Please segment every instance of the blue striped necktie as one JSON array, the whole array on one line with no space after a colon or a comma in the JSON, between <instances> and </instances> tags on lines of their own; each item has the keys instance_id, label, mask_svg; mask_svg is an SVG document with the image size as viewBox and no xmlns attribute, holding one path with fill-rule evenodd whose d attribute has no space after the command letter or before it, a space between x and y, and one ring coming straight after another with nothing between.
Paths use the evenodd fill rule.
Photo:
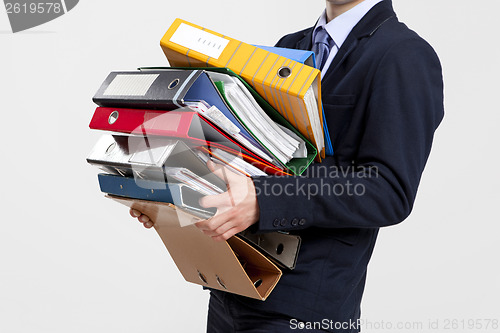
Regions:
<instances>
[{"instance_id":1,"label":"blue striped necktie","mask_svg":"<svg viewBox=\"0 0 500 333\"><path fill-rule=\"evenodd\" d=\"M317 31L314 42L312 50L315 54L317 67L321 70L325 64L330 52L330 44L332 40L330 36L326 30L321 26Z\"/></svg>"}]
</instances>

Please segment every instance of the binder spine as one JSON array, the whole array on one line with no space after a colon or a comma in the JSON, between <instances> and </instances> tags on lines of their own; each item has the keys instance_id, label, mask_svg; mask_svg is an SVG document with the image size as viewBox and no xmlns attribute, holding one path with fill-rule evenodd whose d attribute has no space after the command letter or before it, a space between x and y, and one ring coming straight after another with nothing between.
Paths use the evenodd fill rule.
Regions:
<instances>
[{"instance_id":1,"label":"binder spine","mask_svg":"<svg viewBox=\"0 0 500 333\"><path fill-rule=\"evenodd\" d=\"M171 70L169 71L145 71L111 72L103 83L98 91L93 98L94 103L102 107L112 107L154 109L160 109L167 110L184 107L184 97L186 93L199 76L201 72L197 70L189 71Z\"/></svg>"}]
</instances>

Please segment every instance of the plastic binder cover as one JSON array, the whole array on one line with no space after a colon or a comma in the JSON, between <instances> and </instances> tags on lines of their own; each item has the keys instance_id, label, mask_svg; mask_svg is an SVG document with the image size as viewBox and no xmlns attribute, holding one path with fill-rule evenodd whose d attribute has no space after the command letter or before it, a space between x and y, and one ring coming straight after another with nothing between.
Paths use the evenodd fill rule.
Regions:
<instances>
[{"instance_id":1,"label":"plastic binder cover","mask_svg":"<svg viewBox=\"0 0 500 333\"><path fill-rule=\"evenodd\" d=\"M253 45L257 47L293 60L312 67L316 68L315 54L312 51L296 49L287 48L271 46L257 45Z\"/></svg>"},{"instance_id":2,"label":"plastic binder cover","mask_svg":"<svg viewBox=\"0 0 500 333\"><path fill-rule=\"evenodd\" d=\"M201 219L184 211L171 204L145 201L141 200L108 196L106 196L124 205L142 212L150 217L154 223L154 227L160 237L185 280L199 285L261 300L265 300L277 284L282 274L281 270L273 263L252 246L235 236L224 242L216 242L201 232L197 227L191 223ZM192 224L181 228L180 223L184 224Z\"/></svg>"}]
</instances>

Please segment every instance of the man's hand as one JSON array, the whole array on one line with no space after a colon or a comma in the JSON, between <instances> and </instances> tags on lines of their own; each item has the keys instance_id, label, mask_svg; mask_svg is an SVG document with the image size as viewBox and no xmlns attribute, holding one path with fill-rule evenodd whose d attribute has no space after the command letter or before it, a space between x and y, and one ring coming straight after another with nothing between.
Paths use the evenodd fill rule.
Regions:
<instances>
[{"instance_id":1,"label":"man's hand","mask_svg":"<svg viewBox=\"0 0 500 333\"><path fill-rule=\"evenodd\" d=\"M130 209L130 215L135 218L138 218L138 221L142 223L143 223L144 227L149 229L149 228L153 227L153 223L150 219L149 217L134 209Z\"/></svg>"},{"instance_id":2,"label":"man's hand","mask_svg":"<svg viewBox=\"0 0 500 333\"><path fill-rule=\"evenodd\" d=\"M213 173L225 181L227 185L228 191L221 194L208 196L203 197L200 201L200 205L206 208L211 207L217 208L217 213L212 218L198 222L195 225L207 235L212 237L215 241L223 241L244 230L256 223L259 217L259 209L257 200L255 187L252 180L249 177L238 175L227 168L209 161L207 165ZM149 228L153 227L153 223L148 216L143 214L139 211L130 208L130 215L143 224L145 228Z\"/></svg>"},{"instance_id":3,"label":"man's hand","mask_svg":"<svg viewBox=\"0 0 500 333\"><path fill-rule=\"evenodd\" d=\"M259 217L259 209L257 200L255 187L251 178L242 175L238 175L227 168L209 161L207 165L212 171L216 175L225 181L227 185L228 191L221 194L202 197L200 204L204 208L213 207L217 208L217 213L212 218L196 223L196 226L207 235L212 237L215 241L223 241L244 230L256 223Z\"/></svg>"}]
</instances>

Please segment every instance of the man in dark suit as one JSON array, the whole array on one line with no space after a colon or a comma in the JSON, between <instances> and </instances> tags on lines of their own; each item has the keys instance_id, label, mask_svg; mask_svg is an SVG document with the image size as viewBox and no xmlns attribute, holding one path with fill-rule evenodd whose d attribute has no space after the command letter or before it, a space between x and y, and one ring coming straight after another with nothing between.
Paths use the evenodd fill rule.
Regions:
<instances>
[{"instance_id":1,"label":"man in dark suit","mask_svg":"<svg viewBox=\"0 0 500 333\"><path fill-rule=\"evenodd\" d=\"M252 179L226 172L229 191L221 195L205 197L201 205L218 208L217 216L196 225L215 240L224 240L249 227L256 232L285 231L302 236L302 244L295 270L286 272L267 300L263 302L217 291L211 291L208 332L287 332L297 328L306 328L301 332L314 331L359 332L358 322L368 263L374 247L379 228L400 223L410 214L423 170L430 152L434 133L443 116L443 86L440 62L432 48L414 32L398 21L390 0L331 0L326 2L326 11L314 27L283 37L276 46L316 51L322 70L322 100L335 154L310 167L303 177L260 177ZM147 228L153 225L146 216L131 211ZM215 165L210 165L216 174L224 175Z\"/></svg>"}]
</instances>

